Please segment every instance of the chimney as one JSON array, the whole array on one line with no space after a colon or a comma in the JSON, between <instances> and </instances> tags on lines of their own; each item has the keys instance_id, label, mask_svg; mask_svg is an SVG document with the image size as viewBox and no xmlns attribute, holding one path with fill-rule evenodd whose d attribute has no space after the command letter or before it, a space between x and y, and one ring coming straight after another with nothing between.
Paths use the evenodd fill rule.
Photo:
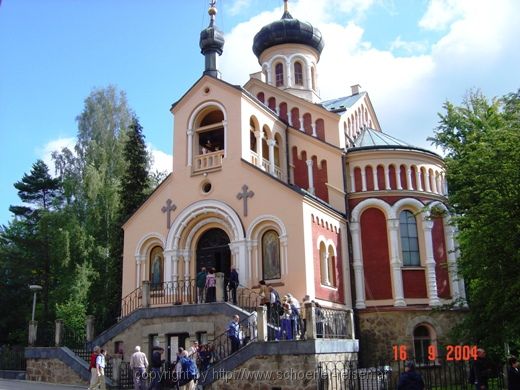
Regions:
<instances>
[{"instance_id":1,"label":"chimney","mask_svg":"<svg viewBox=\"0 0 520 390\"><path fill-rule=\"evenodd\" d=\"M358 84L356 84L351 86L351 93L352 95L356 95L359 94L360 90L361 90L361 86Z\"/></svg>"}]
</instances>

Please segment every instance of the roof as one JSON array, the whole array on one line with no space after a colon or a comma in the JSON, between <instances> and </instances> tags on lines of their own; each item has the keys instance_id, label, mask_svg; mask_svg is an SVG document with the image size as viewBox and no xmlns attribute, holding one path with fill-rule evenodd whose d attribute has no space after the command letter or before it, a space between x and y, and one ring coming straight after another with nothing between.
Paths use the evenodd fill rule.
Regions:
<instances>
[{"instance_id":1,"label":"roof","mask_svg":"<svg viewBox=\"0 0 520 390\"><path fill-rule=\"evenodd\" d=\"M259 58L262 52L271 47L278 45L290 43L297 44L303 44L314 48L320 55L324 46L324 42L320 31L307 22L303 22L293 18L287 10L280 20L275 21L265 26L255 35L253 43L253 53Z\"/></svg>"},{"instance_id":2,"label":"roof","mask_svg":"<svg viewBox=\"0 0 520 390\"><path fill-rule=\"evenodd\" d=\"M366 92L363 92L356 94L324 101L319 104L329 111L334 112L338 112L345 111L349 108L353 106L355 103L366 95Z\"/></svg>"},{"instance_id":3,"label":"roof","mask_svg":"<svg viewBox=\"0 0 520 390\"><path fill-rule=\"evenodd\" d=\"M389 135L377 130L369 128L364 128L358 136L354 141L355 147L362 147L385 146L389 146L412 147L414 146L407 143Z\"/></svg>"},{"instance_id":4,"label":"roof","mask_svg":"<svg viewBox=\"0 0 520 390\"><path fill-rule=\"evenodd\" d=\"M383 149L405 149L424 152L440 158L440 156L429 150L417 147L377 130L370 128L364 128L353 142L354 146L349 148L348 152L362 151L360 150Z\"/></svg>"}]
</instances>

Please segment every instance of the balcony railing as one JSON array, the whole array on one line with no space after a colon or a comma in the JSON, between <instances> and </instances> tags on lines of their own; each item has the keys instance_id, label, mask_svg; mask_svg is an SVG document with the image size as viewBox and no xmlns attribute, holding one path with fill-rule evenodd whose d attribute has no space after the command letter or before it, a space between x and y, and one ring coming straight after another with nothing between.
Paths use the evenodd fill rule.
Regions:
<instances>
[{"instance_id":1,"label":"balcony railing","mask_svg":"<svg viewBox=\"0 0 520 390\"><path fill-rule=\"evenodd\" d=\"M220 150L212 152L198 155L194 157L193 168L193 172L202 172L207 170L220 169L222 166L222 161L224 157L224 150Z\"/></svg>"},{"instance_id":2,"label":"balcony railing","mask_svg":"<svg viewBox=\"0 0 520 390\"><path fill-rule=\"evenodd\" d=\"M281 180L285 181L286 177L283 173L281 167L274 165L274 172L273 176L275 176ZM252 164L258 167L260 167L259 161L259 157L257 153L251 150L250 151L250 160ZM262 157L262 161L261 168L267 172L270 173L270 161Z\"/></svg>"}]
</instances>

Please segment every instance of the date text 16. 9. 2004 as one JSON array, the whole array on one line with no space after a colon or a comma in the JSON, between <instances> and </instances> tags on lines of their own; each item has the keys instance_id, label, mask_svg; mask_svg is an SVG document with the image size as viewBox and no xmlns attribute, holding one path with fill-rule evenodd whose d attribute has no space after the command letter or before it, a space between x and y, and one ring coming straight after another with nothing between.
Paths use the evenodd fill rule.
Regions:
<instances>
[{"instance_id":1,"label":"date text 16. 9. 2004","mask_svg":"<svg viewBox=\"0 0 520 390\"><path fill-rule=\"evenodd\" d=\"M467 361L472 359L477 360L477 346L465 345L447 345L444 347L445 351L445 355L442 357L447 361ZM403 361L408 360L408 349L407 345L392 345L393 359L396 361ZM429 345L427 349L427 359L430 361L435 361L439 358L441 358L438 354L437 345Z\"/></svg>"}]
</instances>

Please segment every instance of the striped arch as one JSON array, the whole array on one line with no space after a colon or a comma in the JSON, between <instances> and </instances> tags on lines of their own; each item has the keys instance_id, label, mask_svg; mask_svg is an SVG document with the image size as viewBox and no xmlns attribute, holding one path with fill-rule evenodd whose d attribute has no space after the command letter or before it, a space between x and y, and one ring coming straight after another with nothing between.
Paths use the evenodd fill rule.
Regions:
<instances>
[{"instance_id":1,"label":"striped arch","mask_svg":"<svg viewBox=\"0 0 520 390\"><path fill-rule=\"evenodd\" d=\"M142 237L136 245L135 254L134 253L137 262L140 259L144 259L144 257L151 248L155 246L161 246L164 250L165 246L165 240L162 234L155 232L151 232Z\"/></svg>"},{"instance_id":2,"label":"striped arch","mask_svg":"<svg viewBox=\"0 0 520 390\"><path fill-rule=\"evenodd\" d=\"M366 199L355 206L352 212L351 217L351 222L358 223L360 222L360 217L363 211L368 208L373 207L380 209L385 215L386 219L395 218L395 214L394 214L391 206L387 203L379 199Z\"/></svg>"},{"instance_id":3,"label":"striped arch","mask_svg":"<svg viewBox=\"0 0 520 390\"><path fill-rule=\"evenodd\" d=\"M428 218L430 214L429 211L425 209L425 205L416 199L412 198L404 198L406 199L401 199L394 204L391 208L392 212L391 219L398 219L400 211L407 206L412 208L415 211L421 214L422 221Z\"/></svg>"}]
</instances>

